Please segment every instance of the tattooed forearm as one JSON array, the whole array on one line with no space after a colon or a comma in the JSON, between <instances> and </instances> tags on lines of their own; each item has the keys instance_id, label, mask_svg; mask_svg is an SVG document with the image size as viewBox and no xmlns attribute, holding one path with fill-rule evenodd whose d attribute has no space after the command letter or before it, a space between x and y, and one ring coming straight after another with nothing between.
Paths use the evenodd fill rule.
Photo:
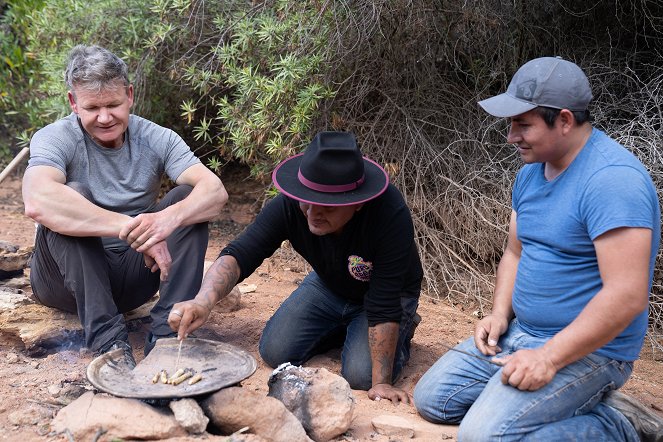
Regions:
<instances>
[{"instance_id":1,"label":"tattooed forearm","mask_svg":"<svg viewBox=\"0 0 663 442\"><path fill-rule=\"evenodd\" d=\"M206 274L202 283L201 288L196 298L199 301L204 302L207 307L211 310L215 304L227 295L231 291L238 281L240 274L240 269L234 257L225 255L216 260Z\"/></svg>"},{"instance_id":2,"label":"tattooed forearm","mask_svg":"<svg viewBox=\"0 0 663 442\"><path fill-rule=\"evenodd\" d=\"M372 381L373 385L382 384L391 384L395 352L398 339L399 324L395 322L388 322L379 324L368 329L369 348L371 352L372 368Z\"/></svg>"}]
</instances>

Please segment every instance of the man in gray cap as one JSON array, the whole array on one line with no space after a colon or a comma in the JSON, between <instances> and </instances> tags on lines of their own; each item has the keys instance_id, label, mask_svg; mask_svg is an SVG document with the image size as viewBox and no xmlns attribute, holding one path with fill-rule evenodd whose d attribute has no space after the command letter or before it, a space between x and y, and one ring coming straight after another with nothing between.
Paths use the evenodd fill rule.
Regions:
<instances>
[{"instance_id":1,"label":"man in gray cap","mask_svg":"<svg viewBox=\"0 0 663 442\"><path fill-rule=\"evenodd\" d=\"M578 66L561 58L545 57L529 61L516 72L506 92L478 103L489 114L511 120L507 141L515 146L526 164L517 175L512 194L512 208L507 245L497 271L492 312L477 322L474 335L440 358L421 379L414 390L415 405L423 417L436 423L460 423L458 440L639 440L655 440L663 434L660 418L616 390L627 382L642 346L647 327L649 294L660 237L660 211L656 190L644 166L622 146L591 125L588 105L593 96L586 76Z\"/></svg>"}]
</instances>

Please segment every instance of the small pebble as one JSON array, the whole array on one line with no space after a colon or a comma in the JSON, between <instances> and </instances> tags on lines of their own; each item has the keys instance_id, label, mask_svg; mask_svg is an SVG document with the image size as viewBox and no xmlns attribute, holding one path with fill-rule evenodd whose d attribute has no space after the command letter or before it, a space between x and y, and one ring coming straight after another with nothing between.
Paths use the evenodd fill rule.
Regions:
<instances>
[{"instance_id":1,"label":"small pebble","mask_svg":"<svg viewBox=\"0 0 663 442\"><path fill-rule=\"evenodd\" d=\"M19 357L16 353L8 352L6 356L6 362L10 364L14 364L19 362Z\"/></svg>"},{"instance_id":2,"label":"small pebble","mask_svg":"<svg viewBox=\"0 0 663 442\"><path fill-rule=\"evenodd\" d=\"M54 397L58 397L59 396L61 391L61 387L58 385L50 385L47 390L50 395Z\"/></svg>"}]
</instances>

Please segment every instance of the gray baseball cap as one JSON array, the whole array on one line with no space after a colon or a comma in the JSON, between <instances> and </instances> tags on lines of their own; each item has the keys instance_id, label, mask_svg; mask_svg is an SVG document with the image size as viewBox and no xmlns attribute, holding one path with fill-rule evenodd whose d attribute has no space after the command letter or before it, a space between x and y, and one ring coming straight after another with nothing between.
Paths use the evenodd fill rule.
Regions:
<instances>
[{"instance_id":1,"label":"gray baseball cap","mask_svg":"<svg viewBox=\"0 0 663 442\"><path fill-rule=\"evenodd\" d=\"M485 111L494 116L501 117L512 117L529 111L539 106L576 111L584 111L593 97L588 79L581 69L576 64L558 57L542 57L530 61L523 65L514 75L505 93L477 102Z\"/></svg>"}]
</instances>

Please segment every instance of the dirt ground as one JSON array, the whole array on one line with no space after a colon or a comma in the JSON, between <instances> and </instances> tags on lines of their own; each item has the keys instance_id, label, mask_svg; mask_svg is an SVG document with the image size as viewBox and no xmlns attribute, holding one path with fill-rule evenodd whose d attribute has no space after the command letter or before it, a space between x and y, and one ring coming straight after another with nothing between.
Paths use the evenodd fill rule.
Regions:
<instances>
[{"instance_id":1,"label":"dirt ground","mask_svg":"<svg viewBox=\"0 0 663 442\"><path fill-rule=\"evenodd\" d=\"M83 391L92 388L85 378L86 367L93 357L82 348L80 339L72 339L43 357L36 358L25 355L20 347L0 333L0 436L0 440L23 441L66 441L66 436L51 434L50 421L60 408ZM246 282L256 286L256 291L242 295L241 309L230 313L213 313L210 322L198 333L198 337L221 340L249 351L258 361L257 372L241 383L246 388L267 394L267 380L272 370L261 361L257 351L257 345L263 326L273 312L303 278L308 269L305 262L288 249L281 249L261 266ZM453 345L470 335L476 318L467 311L451 307L444 302L423 295L418 309L423 319L414 336L411 358L398 385L411 392L421 376L446 350L442 344ZM407 419L415 428L415 440L424 441L455 439L456 427L433 425L420 418L412 406L404 405L395 406L387 401L376 402L369 400L364 391L354 391L356 402L355 416L352 427L335 441L384 441L395 440L372 431L371 419L380 415L393 415ZM262 191L260 186L246 179L244 170L234 168L222 177L230 195L230 200L221 217L212 223L207 260L214 260L220 249L248 223L259 209L258 199ZM21 246L33 245L34 223L24 216L19 175L15 174L0 185L0 239ZM633 375L623 390L649 406L663 416L663 362L654 361L646 345L640 360L636 363ZM324 367L335 373L340 373L340 351L333 350L310 361L305 366ZM130 338L138 360L142 359L145 325L139 322L132 322ZM217 438L206 436L190 440L211 440Z\"/></svg>"}]
</instances>

